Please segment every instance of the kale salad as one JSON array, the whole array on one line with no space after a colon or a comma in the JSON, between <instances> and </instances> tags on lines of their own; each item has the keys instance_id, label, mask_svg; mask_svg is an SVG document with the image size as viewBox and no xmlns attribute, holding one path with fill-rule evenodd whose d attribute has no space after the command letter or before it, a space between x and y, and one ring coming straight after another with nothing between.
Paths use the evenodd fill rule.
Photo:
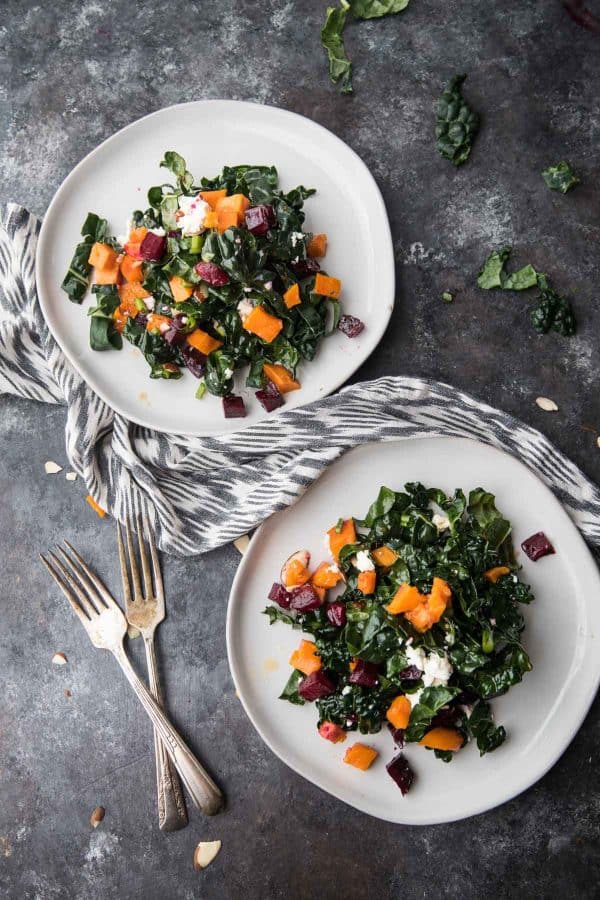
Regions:
<instances>
[{"instance_id":1,"label":"kale salad","mask_svg":"<svg viewBox=\"0 0 600 900\"><path fill-rule=\"evenodd\" d=\"M159 164L171 172L175 182L149 188L147 209L133 211L125 236L110 235L107 221L89 212L62 287L71 300L80 304L86 295L93 269L95 304L90 310L90 346L97 351L123 348L123 337L139 349L150 367L150 378L179 379L186 369L198 380L197 399L207 392L222 398L225 417L242 417L247 414L243 398L234 394L234 372L247 366L246 386L255 389L257 400L269 413L284 403L284 394L301 388L296 372L300 362L313 360L322 339L337 329L353 339L365 328L362 320L340 312L341 281L322 272L319 261L327 252L327 235L304 232L304 201L316 191L300 186L283 193L274 166L226 166L219 176L195 183L183 157L169 150Z\"/></svg>"},{"instance_id":2,"label":"kale salad","mask_svg":"<svg viewBox=\"0 0 600 900\"><path fill-rule=\"evenodd\" d=\"M383 486L363 519L341 519L326 533L331 558L313 567L308 550L297 551L283 565L279 580L271 588L265 613L272 624L283 623L307 634L289 660L293 669L280 698L294 704L315 703L319 735L335 744L346 741L349 731L372 735L387 725L398 751L385 767L404 795L413 782L413 770L401 749L408 743L420 744L446 763L468 742L473 740L482 755L498 748L507 737L503 726L494 722L490 701L519 683L532 666L520 639L524 628L523 607L534 599L529 587L519 579L511 537L511 524L496 507L494 495L479 487L467 496L458 488L452 496L418 483L407 483L400 493ZM367 770L379 754L369 743L355 742L345 751L345 763ZM523 543L523 550L534 560L555 551L541 531Z\"/></svg>"}]
</instances>

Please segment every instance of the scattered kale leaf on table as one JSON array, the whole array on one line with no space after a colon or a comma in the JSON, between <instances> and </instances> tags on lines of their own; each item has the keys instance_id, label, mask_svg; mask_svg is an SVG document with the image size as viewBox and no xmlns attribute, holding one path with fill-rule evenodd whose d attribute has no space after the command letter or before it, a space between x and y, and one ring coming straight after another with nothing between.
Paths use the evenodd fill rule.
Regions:
<instances>
[{"instance_id":1,"label":"scattered kale leaf on table","mask_svg":"<svg viewBox=\"0 0 600 900\"><path fill-rule=\"evenodd\" d=\"M61 286L72 302L81 303L88 289L91 266L87 261L94 242L106 242L107 220L93 213L88 213L81 230L83 240L78 243L66 274Z\"/></svg>"},{"instance_id":2,"label":"scattered kale leaf on table","mask_svg":"<svg viewBox=\"0 0 600 900\"><path fill-rule=\"evenodd\" d=\"M542 172L542 176L547 186L552 190L560 192L564 194L581 182L581 180L575 173L568 162L563 160L555 165L550 166Z\"/></svg>"},{"instance_id":3,"label":"scattered kale leaf on table","mask_svg":"<svg viewBox=\"0 0 600 900\"><path fill-rule=\"evenodd\" d=\"M564 336L571 336L575 334L576 328L576 322L570 302L567 298L562 297L549 287L543 288L534 308L530 309L530 318L534 328L538 333L545 334L551 329Z\"/></svg>"},{"instance_id":4,"label":"scattered kale leaf on table","mask_svg":"<svg viewBox=\"0 0 600 900\"><path fill-rule=\"evenodd\" d=\"M461 87L466 78L466 74L459 74L454 76L444 90L436 105L436 148L441 155L456 166L464 164L470 155L474 139L479 129L480 122L479 115L473 111L462 96Z\"/></svg>"},{"instance_id":5,"label":"scattered kale leaf on table","mask_svg":"<svg viewBox=\"0 0 600 900\"><path fill-rule=\"evenodd\" d=\"M343 36L344 29L349 15L358 20L366 20L380 18L402 12L407 8L410 0L340 0L340 6L327 8L325 22L321 31L321 44L327 52L329 65L329 72L332 83L340 85L341 93L352 93L352 64L346 53Z\"/></svg>"}]
</instances>

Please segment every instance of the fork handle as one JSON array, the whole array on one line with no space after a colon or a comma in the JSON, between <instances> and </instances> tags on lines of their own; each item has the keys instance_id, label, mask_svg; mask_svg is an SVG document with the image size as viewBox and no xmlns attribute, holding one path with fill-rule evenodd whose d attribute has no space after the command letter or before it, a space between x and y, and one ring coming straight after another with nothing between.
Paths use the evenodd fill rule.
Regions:
<instances>
[{"instance_id":1,"label":"fork handle","mask_svg":"<svg viewBox=\"0 0 600 900\"><path fill-rule=\"evenodd\" d=\"M164 713L135 672L122 645L112 652L116 659L166 747L192 800L199 810L208 815L213 815L219 811L223 804L223 796L219 789L187 746L178 733L169 722Z\"/></svg>"},{"instance_id":2,"label":"fork handle","mask_svg":"<svg viewBox=\"0 0 600 900\"><path fill-rule=\"evenodd\" d=\"M162 831L169 832L179 830L187 825L188 819L181 785L174 765L156 728L154 728L154 739L159 827ZM159 706L163 708L163 700L158 675L158 669L154 641L154 634L144 637L149 686L150 692Z\"/></svg>"}]
</instances>

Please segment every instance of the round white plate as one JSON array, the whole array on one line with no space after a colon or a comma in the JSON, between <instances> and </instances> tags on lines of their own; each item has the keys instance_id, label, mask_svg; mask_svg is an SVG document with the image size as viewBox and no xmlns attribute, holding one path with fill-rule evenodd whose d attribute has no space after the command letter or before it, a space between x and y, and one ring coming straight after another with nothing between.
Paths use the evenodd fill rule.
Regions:
<instances>
[{"instance_id":1,"label":"round white plate","mask_svg":"<svg viewBox=\"0 0 600 900\"><path fill-rule=\"evenodd\" d=\"M266 743L290 767L326 791L362 811L392 822L421 825L457 820L495 807L532 785L557 761L579 728L595 695L600 677L600 656L597 637L600 632L600 577L591 555L573 522L546 486L525 466L503 452L469 440L449 437L418 439L370 445L353 450L325 472L296 505L272 517L256 532L236 575L229 602L227 628L229 662L235 685L248 716ZM349 735L345 744L333 745L318 736L314 703L299 707L277 699L291 671L287 660L302 634L280 623L270 626L262 610L272 583L278 580L281 563L296 549L309 548L315 565L325 557L324 532L341 516L363 516L383 483L398 491L406 481L418 481L452 492L457 486L467 490L481 486L496 494L498 507L512 522L515 547L535 531L545 530L557 553L533 563L521 551L522 577L534 589L536 600L523 610L527 622L523 642L533 662L533 670L505 695L491 702L497 722L506 725L508 740L496 751L480 758L476 747L469 745L447 765L417 745L404 750L417 776L408 795L404 798L387 773L384 765L395 754L391 736L385 727L378 735ZM381 752L371 770L363 773L343 763L344 751L354 739L365 741Z\"/></svg>"},{"instance_id":2,"label":"round white plate","mask_svg":"<svg viewBox=\"0 0 600 900\"><path fill-rule=\"evenodd\" d=\"M323 268L343 281L342 304L344 311L362 318L367 328L353 340L338 332L323 342L314 361L300 365L299 375L303 388L286 396L286 408L309 403L336 390L364 361L382 338L393 308L395 287L393 250L388 220L381 194L367 167L347 145L324 128L306 118L281 109L243 102L210 100L172 106L141 119L109 138L77 165L58 190L44 218L37 250L36 275L41 308L51 331L64 353L93 390L116 411L139 424L161 431L202 436L240 430L267 416L251 391L244 388L244 377L237 375L236 388L248 401L246 419L224 419L221 400L207 394L200 402L194 397L198 381L187 371L179 381L151 380L141 353L126 342L123 351L93 352L88 345L90 296L79 308L60 289L88 210L107 218L113 234L122 234L132 209L147 207L147 188L169 180L169 173L158 166L166 150L173 149L182 154L195 178L217 175L225 164L273 164L279 169L280 183L286 190L299 184L318 189L306 202L306 230L327 233L330 242Z\"/></svg>"}]
</instances>

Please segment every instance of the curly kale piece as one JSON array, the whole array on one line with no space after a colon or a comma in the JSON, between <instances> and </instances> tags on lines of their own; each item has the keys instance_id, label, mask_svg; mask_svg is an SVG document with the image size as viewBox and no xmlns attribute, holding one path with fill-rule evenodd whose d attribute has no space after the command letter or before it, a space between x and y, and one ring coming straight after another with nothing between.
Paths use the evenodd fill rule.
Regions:
<instances>
[{"instance_id":1,"label":"curly kale piece","mask_svg":"<svg viewBox=\"0 0 600 900\"><path fill-rule=\"evenodd\" d=\"M581 179L576 175L567 161L563 160L555 165L549 167L541 173L546 184L551 190L558 191L564 194L581 182Z\"/></svg>"},{"instance_id":2,"label":"curly kale piece","mask_svg":"<svg viewBox=\"0 0 600 900\"><path fill-rule=\"evenodd\" d=\"M575 334L576 328L576 321L569 300L561 296L549 287L544 287L541 292L537 304L530 311L530 318L534 328L538 333L543 334L553 330L564 336L571 336Z\"/></svg>"},{"instance_id":3,"label":"curly kale piece","mask_svg":"<svg viewBox=\"0 0 600 900\"><path fill-rule=\"evenodd\" d=\"M479 129L480 120L478 114L469 107L461 93L461 86L466 78L466 74L461 74L453 77L443 92L437 104L436 111L436 148L441 155L457 166L465 163L470 154L473 141Z\"/></svg>"}]
</instances>

